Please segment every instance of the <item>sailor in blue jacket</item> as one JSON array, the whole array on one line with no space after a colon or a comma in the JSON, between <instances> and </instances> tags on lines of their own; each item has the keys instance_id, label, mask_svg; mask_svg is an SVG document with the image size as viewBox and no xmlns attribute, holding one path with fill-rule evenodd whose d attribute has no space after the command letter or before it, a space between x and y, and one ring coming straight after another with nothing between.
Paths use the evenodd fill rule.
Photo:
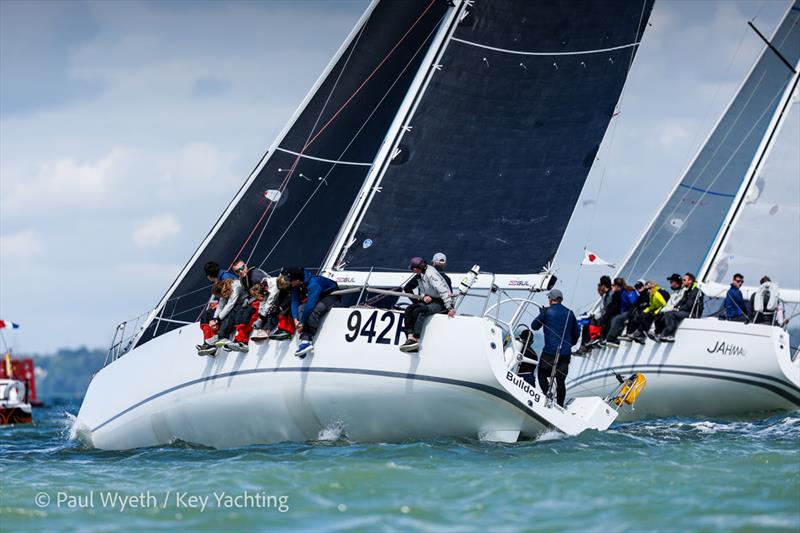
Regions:
<instances>
[{"instance_id":1,"label":"sailor in blue jacket","mask_svg":"<svg viewBox=\"0 0 800 533\"><path fill-rule=\"evenodd\" d=\"M322 318L331 308L339 304L340 297L331 293L339 288L336 282L326 277L312 274L309 270L299 267L293 267L286 270L291 286L291 308L300 338L300 345L295 354L298 358L303 358L313 350L313 338L318 328ZM307 298L305 302L301 303L303 297Z\"/></svg>"},{"instance_id":2,"label":"sailor in blue jacket","mask_svg":"<svg viewBox=\"0 0 800 533\"><path fill-rule=\"evenodd\" d=\"M744 280L742 274L735 273L731 285L727 292L724 304L725 310L725 315L727 320L743 322L747 322L747 305L740 289Z\"/></svg>"},{"instance_id":3,"label":"sailor in blue jacket","mask_svg":"<svg viewBox=\"0 0 800 533\"><path fill-rule=\"evenodd\" d=\"M562 304L563 295L559 289L553 289L548 293L549 307L542 307L540 314L532 321L531 328L535 331L543 328L544 338L544 345L537 369L539 384L545 395L549 392L550 379L554 365L556 369L555 375L557 403L563 408L567 389L565 383L572 352L572 346L580 340L580 330L574 313Z\"/></svg>"}]
</instances>

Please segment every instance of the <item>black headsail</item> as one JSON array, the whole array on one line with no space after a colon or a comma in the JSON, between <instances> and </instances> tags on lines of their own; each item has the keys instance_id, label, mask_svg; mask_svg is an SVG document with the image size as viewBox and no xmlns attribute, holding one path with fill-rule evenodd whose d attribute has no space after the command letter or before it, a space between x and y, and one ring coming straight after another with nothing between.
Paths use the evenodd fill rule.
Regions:
<instances>
[{"instance_id":1,"label":"black headsail","mask_svg":"<svg viewBox=\"0 0 800 533\"><path fill-rule=\"evenodd\" d=\"M371 200L362 206L349 233L339 235L343 250L328 262L346 271L362 271L373 267L404 268L412 256L446 250L452 272L465 272L476 262L485 270L497 273L538 273L555 254L605 132L611 120L652 7L652 0L576 0L552 2L508 0L478 1L466 8L427 86L408 116L383 175L374 184Z\"/></svg>"},{"instance_id":2,"label":"black headsail","mask_svg":"<svg viewBox=\"0 0 800 533\"><path fill-rule=\"evenodd\" d=\"M374 158L422 61L452 8L446 0L375 1L362 18L289 127L261 161L153 313L136 343L141 344L185 322L196 321L209 296L209 284L202 271L202 265L209 260L217 261L225 267L240 257L271 272L288 264L320 265L371 167Z\"/></svg>"}]
</instances>

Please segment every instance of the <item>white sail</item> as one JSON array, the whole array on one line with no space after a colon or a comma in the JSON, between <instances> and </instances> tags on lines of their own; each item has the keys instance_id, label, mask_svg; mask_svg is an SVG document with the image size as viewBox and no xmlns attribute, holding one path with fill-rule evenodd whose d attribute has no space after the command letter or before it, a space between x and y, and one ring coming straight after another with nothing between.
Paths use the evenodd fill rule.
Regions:
<instances>
[{"instance_id":1,"label":"white sail","mask_svg":"<svg viewBox=\"0 0 800 533\"><path fill-rule=\"evenodd\" d=\"M734 273L742 273L746 286L755 286L764 274L780 284L783 299L796 302L800 293L800 95L795 88L795 93L775 134L775 140L769 148L764 160L740 205L739 211L714 259L707 278L710 282L726 284Z\"/></svg>"}]
</instances>

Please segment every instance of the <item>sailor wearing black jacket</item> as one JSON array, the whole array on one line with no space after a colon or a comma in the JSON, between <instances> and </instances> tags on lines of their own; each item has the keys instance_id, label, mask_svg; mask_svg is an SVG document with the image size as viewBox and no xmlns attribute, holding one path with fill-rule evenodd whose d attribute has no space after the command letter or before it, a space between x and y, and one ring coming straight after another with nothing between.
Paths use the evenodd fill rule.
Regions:
<instances>
[{"instance_id":1,"label":"sailor wearing black jacket","mask_svg":"<svg viewBox=\"0 0 800 533\"><path fill-rule=\"evenodd\" d=\"M685 273L682 280L684 293L681 299L677 302L672 310L662 313L662 318L664 327L660 335L656 340L663 342L674 342L674 335L680 322L684 319L690 317L696 318L702 316L703 310L703 296L695 277L692 273Z\"/></svg>"}]
</instances>

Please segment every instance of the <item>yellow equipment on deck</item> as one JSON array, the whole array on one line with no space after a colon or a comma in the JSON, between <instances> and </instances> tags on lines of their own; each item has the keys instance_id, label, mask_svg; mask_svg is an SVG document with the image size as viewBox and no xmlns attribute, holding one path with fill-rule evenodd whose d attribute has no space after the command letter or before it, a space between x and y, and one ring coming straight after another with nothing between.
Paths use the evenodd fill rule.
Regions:
<instances>
[{"instance_id":1,"label":"yellow equipment on deck","mask_svg":"<svg viewBox=\"0 0 800 533\"><path fill-rule=\"evenodd\" d=\"M635 373L625 380L621 386L619 391L613 399L613 402L618 406L624 403L632 406L638 398L645 386L647 380L645 375L641 373Z\"/></svg>"}]
</instances>

